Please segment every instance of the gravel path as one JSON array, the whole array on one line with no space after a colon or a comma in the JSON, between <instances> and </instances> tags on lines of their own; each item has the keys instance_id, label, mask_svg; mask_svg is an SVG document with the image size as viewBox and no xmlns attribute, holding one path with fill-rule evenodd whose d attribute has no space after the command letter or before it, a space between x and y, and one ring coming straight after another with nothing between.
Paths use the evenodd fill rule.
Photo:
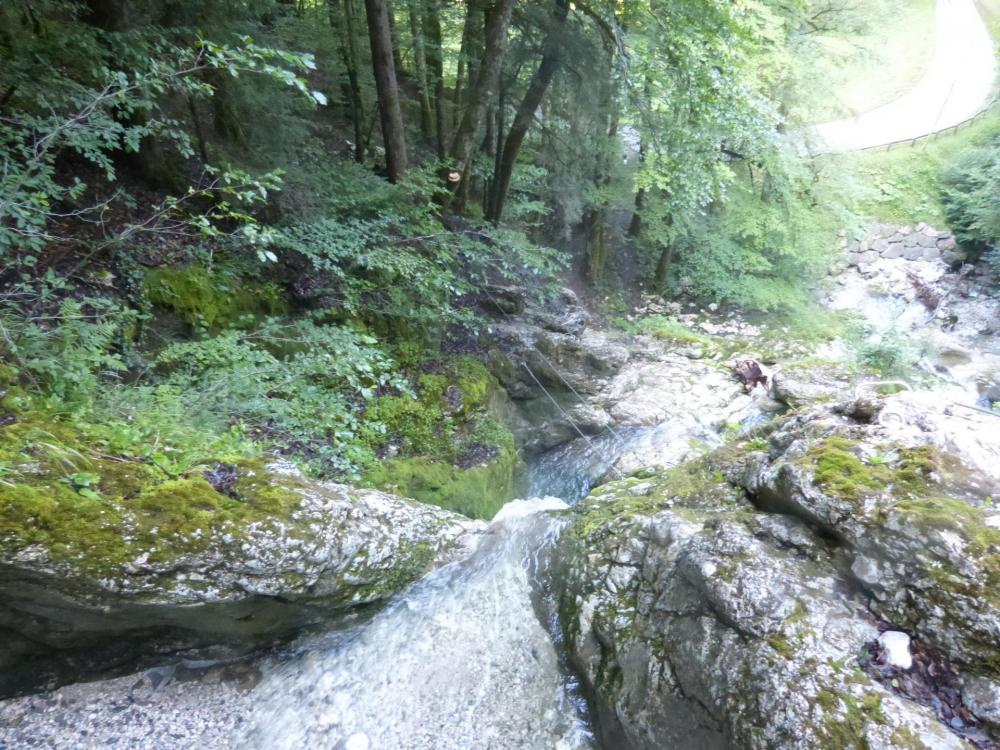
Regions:
<instances>
[{"instance_id":1,"label":"gravel path","mask_svg":"<svg viewBox=\"0 0 1000 750\"><path fill-rule=\"evenodd\" d=\"M810 150L814 152L832 151L841 152L860 150L926 135L954 126L977 114L992 92L995 73L994 45L983 20L976 8L973 0L938 0L936 8L936 34L934 55L923 78L907 93L890 103L856 117L815 125L809 132Z\"/></svg>"}]
</instances>

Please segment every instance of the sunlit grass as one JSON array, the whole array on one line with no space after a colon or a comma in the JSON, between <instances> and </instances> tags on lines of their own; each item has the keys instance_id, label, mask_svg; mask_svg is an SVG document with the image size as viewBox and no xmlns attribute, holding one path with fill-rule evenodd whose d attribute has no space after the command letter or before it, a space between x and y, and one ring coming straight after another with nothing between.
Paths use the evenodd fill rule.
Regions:
<instances>
[{"instance_id":1,"label":"sunlit grass","mask_svg":"<svg viewBox=\"0 0 1000 750\"><path fill-rule=\"evenodd\" d=\"M851 39L823 39L831 60L830 69L836 77L829 85L829 97L814 108L811 119L816 123L848 117L877 108L894 100L913 87L926 72L934 52L935 33L934 0L900 0L895 8L884 18L875 20L871 31L867 36Z\"/></svg>"},{"instance_id":2,"label":"sunlit grass","mask_svg":"<svg viewBox=\"0 0 1000 750\"><path fill-rule=\"evenodd\" d=\"M925 222L934 226L944 226L946 222L940 196L942 171L964 150L983 145L1000 133L1000 108L995 108L991 113L957 132L940 135L911 146L896 146L891 151L880 150L865 152L845 158L855 174L858 183L864 186L855 209L861 216L875 220L906 223Z\"/></svg>"}]
</instances>

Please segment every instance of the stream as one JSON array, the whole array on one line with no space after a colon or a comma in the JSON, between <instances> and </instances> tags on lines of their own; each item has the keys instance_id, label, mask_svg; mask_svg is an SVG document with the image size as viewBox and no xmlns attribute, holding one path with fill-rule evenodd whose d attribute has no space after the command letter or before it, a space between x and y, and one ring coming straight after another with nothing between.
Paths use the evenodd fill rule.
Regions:
<instances>
[{"instance_id":1,"label":"stream","mask_svg":"<svg viewBox=\"0 0 1000 750\"><path fill-rule=\"evenodd\" d=\"M564 662L554 602L544 590L552 548L568 521L563 512L585 496L623 451L656 438L663 427L609 431L596 438L575 440L542 456L529 467L527 481L533 499L511 501L496 515L477 550L469 557L433 572L399 596L369 622L345 631L337 631L303 642L292 659L266 669L262 683L254 692L254 714L237 746L268 749L362 750L367 747L446 750L472 747L519 750L568 750L597 747L588 723L586 704Z\"/></svg>"},{"instance_id":2,"label":"stream","mask_svg":"<svg viewBox=\"0 0 1000 750\"><path fill-rule=\"evenodd\" d=\"M471 748L571 749L593 747L583 702L572 679L564 672L553 638L556 627L553 607L536 584L545 578L548 552L568 521L557 512L568 507L561 499L549 498L510 502L497 514L474 555L434 572L400 595L370 622L345 632L335 632L309 642L294 659L273 669L254 693L256 710L245 737L237 745L271 750L309 747L318 750L377 748Z\"/></svg>"}]
</instances>

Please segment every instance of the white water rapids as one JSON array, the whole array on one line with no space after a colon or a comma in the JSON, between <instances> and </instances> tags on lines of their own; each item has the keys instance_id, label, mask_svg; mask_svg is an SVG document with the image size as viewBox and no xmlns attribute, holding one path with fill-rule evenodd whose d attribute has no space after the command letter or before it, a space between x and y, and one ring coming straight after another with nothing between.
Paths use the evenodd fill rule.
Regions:
<instances>
[{"instance_id":1,"label":"white water rapids","mask_svg":"<svg viewBox=\"0 0 1000 750\"><path fill-rule=\"evenodd\" d=\"M546 607L534 582L543 579L546 556L566 520L550 512L568 507L560 500L548 498L513 502L501 509L473 556L436 571L405 592L369 623L310 642L302 655L273 669L254 693L255 709L248 732L235 746L262 750L383 748L440 750L476 748L532 750L569 750L592 747L581 702L561 667L551 636L537 616Z\"/></svg>"}]
</instances>

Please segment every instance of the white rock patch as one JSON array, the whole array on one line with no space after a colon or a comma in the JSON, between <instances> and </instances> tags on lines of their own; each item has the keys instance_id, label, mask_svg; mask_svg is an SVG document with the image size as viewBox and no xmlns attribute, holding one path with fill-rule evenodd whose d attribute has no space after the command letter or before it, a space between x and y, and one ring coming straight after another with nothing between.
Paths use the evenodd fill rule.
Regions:
<instances>
[{"instance_id":1,"label":"white rock patch","mask_svg":"<svg viewBox=\"0 0 1000 750\"><path fill-rule=\"evenodd\" d=\"M913 660L910 651L910 637L905 633L898 631L884 631L877 640L884 650L886 660L889 665L904 669L912 668Z\"/></svg>"}]
</instances>

